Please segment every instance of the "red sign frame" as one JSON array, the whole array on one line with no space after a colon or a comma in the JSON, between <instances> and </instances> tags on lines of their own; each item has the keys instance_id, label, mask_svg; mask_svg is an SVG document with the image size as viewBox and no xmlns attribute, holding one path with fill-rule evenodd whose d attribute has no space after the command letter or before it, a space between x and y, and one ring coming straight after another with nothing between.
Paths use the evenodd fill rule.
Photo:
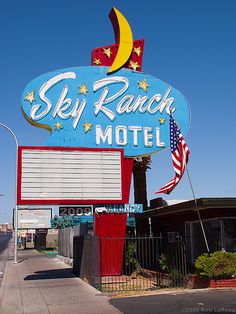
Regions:
<instances>
[{"instance_id":1,"label":"red sign frame","mask_svg":"<svg viewBox=\"0 0 236 314\"><path fill-rule=\"evenodd\" d=\"M129 202L130 187L133 163L133 159L124 157L124 153L123 149L96 148L89 148L67 147L31 146L19 146L18 151L18 165L17 174L18 172L17 181L17 205L54 205L87 204L107 204L105 203L114 204L124 204ZM119 151L121 154L121 176L122 198L118 200L105 200L107 199L99 200L90 200L67 199L63 199L49 200L51 199L43 200L28 200L22 199L21 195L22 189L22 150L38 150L69 151L104 151Z\"/></svg>"}]
</instances>

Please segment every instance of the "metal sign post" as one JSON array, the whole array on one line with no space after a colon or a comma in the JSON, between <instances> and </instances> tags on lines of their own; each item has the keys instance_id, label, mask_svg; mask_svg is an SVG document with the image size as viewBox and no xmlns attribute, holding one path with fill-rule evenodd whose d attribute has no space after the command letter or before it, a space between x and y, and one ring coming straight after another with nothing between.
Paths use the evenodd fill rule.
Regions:
<instances>
[{"instance_id":1,"label":"metal sign post","mask_svg":"<svg viewBox=\"0 0 236 314\"><path fill-rule=\"evenodd\" d=\"M18 243L18 210L17 203L17 199L16 197L15 215L15 227L14 244L14 264L18 263L18 253L17 249ZM16 145L16 173L17 171L18 153L18 141L15 134L14 133L9 127L2 123L0 123L0 127L1 126L10 132L10 133L13 137ZM17 191L17 174L16 176L16 193ZM17 193L16 194L17 196Z\"/></svg>"}]
</instances>

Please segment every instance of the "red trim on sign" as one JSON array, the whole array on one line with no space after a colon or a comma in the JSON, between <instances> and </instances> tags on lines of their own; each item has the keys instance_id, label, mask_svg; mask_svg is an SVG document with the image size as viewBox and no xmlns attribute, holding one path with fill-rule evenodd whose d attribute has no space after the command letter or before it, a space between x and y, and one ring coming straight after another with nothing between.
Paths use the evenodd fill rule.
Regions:
<instances>
[{"instance_id":1,"label":"red trim on sign","mask_svg":"<svg viewBox=\"0 0 236 314\"><path fill-rule=\"evenodd\" d=\"M84 205L103 204L123 204L127 203L123 198L120 200L90 200L92 199L86 200L81 200L75 199L59 200L55 199L51 200L50 199L46 200L25 200L19 199L18 204L19 205Z\"/></svg>"},{"instance_id":2,"label":"red trim on sign","mask_svg":"<svg viewBox=\"0 0 236 314\"><path fill-rule=\"evenodd\" d=\"M18 205L21 199L21 189L22 185L21 187L22 179L22 151L21 147L18 147L18 151L17 164L17 184L16 191L17 199L17 203Z\"/></svg>"},{"instance_id":3,"label":"red trim on sign","mask_svg":"<svg viewBox=\"0 0 236 314\"><path fill-rule=\"evenodd\" d=\"M21 151L25 149L38 150L47 150L64 151L120 151L122 155L123 156L124 156L124 152L123 149L115 148L94 148L80 147L82 148L74 147L69 147L51 146L20 146L19 149L19 151Z\"/></svg>"},{"instance_id":4,"label":"red trim on sign","mask_svg":"<svg viewBox=\"0 0 236 314\"><path fill-rule=\"evenodd\" d=\"M128 203L129 202L129 198L131 181L133 164L133 159L131 158L123 158L122 161L122 198L124 199L124 203Z\"/></svg>"},{"instance_id":5,"label":"red trim on sign","mask_svg":"<svg viewBox=\"0 0 236 314\"><path fill-rule=\"evenodd\" d=\"M100 204L124 204L129 202L130 185L132 172L133 159L127 158L124 157L124 149L96 148L80 148L76 147L38 146L20 146L18 149L18 166L17 189L17 204L22 205L70 205L83 204L87 205ZM121 199L115 200L102 200L94 199L96 200L88 199L90 200L64 199L59 199L35 200L28 200L22 199L21 195L22 189L22 150L36 150L69 151L116 151L120 152L121 160L121 185L122 195Z\"/></svg>"}]
</instances>

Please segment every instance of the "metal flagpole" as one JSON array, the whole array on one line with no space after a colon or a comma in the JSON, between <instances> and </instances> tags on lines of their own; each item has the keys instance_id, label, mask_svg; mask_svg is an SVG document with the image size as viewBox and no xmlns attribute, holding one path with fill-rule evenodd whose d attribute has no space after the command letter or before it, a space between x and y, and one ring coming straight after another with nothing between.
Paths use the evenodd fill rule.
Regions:
<instances>
[{"instance_id":1,"label":"metal flagpole","mask_svg":"<svg viewBox=\"0 0 236 314\"><path fill-rule=\"evenodd\" d=\"M198 207L195 195L192 184L189 174L187 166L186 158L183 158L182 156L182 158L184 162L184 168L182 168L182 175L184 171L184 169L186 169L187 174L190 185L194 200L196 209L198 216L202 231L206 247L208 253L209 253L209 249L208 242L206 236L206 235L203 224L200 213ZM170 115L173 119L173 113L171 109L170 111ZM188 151L189 151L186 142L185 144L186 146ZM183 149L185 156L186 155L186 151L184 150ZM177 126L179 130L180 130L178 126Z\"/></svg>"},{"instance_id":2,"label":"metal flagpole","mask_svg":"<svg viewBox=\"0 0 236 314\"><path fill-rule=\"evenodd\" d=\"M207 240L205 231L201 217L198 207L195 195L192 184L189 174L188 170L187 165L185 165L188 178L190 185L194 200L196 209L198 216L202 231L206 247L208 253L210 252L209 249L208 241Z\"/></svg>"}]
</instances>

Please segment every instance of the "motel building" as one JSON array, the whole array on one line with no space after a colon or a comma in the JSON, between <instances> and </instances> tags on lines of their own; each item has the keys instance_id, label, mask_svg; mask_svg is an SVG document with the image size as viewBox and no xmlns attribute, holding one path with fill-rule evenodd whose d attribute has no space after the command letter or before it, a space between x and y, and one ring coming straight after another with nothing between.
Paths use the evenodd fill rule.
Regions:
<instances>
[{"instance_id":1,"label":"motel building","mask_svg":"<svg viewBox=\"0 0 236 314\"><path fill-rule=\"evenodd\" d=\"M180 240L184 241L186 247L187 261L189 265L193 265L197 257L206 251L206 247L194 200L178 201L166 201L161 198L151 200L149 209L141 214L136 214L137 228L137 232L143 234L150 232L154 235L161 235L165 240L165 245L170 246ZM223 251L236 252L236 198L198 198L196 202L203 224L210 252L225 250Z\"/></svg>"}]
</instances>

